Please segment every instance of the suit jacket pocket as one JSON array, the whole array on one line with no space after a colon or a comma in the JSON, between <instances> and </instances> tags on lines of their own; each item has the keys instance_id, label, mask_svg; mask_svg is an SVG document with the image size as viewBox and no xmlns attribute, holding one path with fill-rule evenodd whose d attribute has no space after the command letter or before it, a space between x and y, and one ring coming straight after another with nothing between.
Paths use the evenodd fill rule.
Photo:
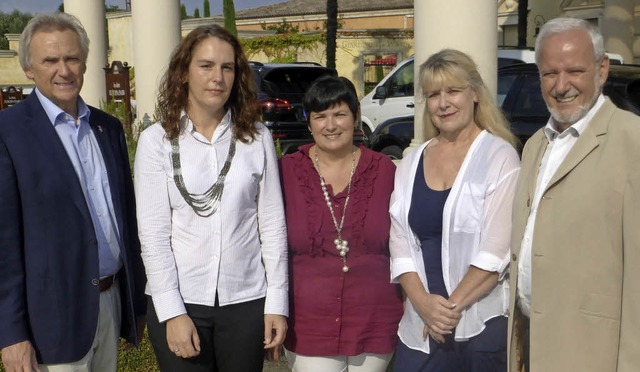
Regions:
<instances>
[{"instance_id":1,"label":"suit jacket pocket","mask_svg":"<svg viewBox=\"0 0 640 372\"><path fill-rule=\"evenodd\" d=\"M610 319L619 321L621 312L621 297L596 293L588 293L583 296L579 309L580 312L586 315Z\"/></svg>"}]
</instances>

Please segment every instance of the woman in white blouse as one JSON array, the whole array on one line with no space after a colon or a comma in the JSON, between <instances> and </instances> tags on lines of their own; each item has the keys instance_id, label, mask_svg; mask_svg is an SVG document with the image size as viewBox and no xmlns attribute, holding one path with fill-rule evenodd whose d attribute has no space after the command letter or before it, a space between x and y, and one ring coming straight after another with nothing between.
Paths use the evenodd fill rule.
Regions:
<instances>
[{"instance_id":1,"label":"woman in white blouse","mask_svg":"<svg viewBox=\"0 0 640 372\"><path fill-rule=\"evenodd\" d=\"M257 103L251 68L236 38L216 24L195 28L175 50L161 84L158 104L159 122L146 129L140 136L135 163L135 180L140 238L148 282L146 292L150 296L148 314L149 334L161 371L262 371L265 349L276 357L285 336L288 310L287 254L286 233L276 154L270 132L258 122Z\"/></svg>"},{"instance_id":2,"label":"woman in white blouse","mask_svg":"<svg viewBox=\"0 0 640 372\"><path fill-rule=\"evenodd\" d=\"M426 103L424 121L428 141L405 157L397 169L390 209L392 223L390 241L392 280L400 283L407 295L405 312L399 326L400 343L396 351L395 372L436 371L506 371L506 342L507 336L508 282L505 278L510 251L511 206L520 161L514 147L516 140L482 80L473 61L464 53L454 50L441 50L420 66L420 83Z\"/></svg>"}]
</instances>

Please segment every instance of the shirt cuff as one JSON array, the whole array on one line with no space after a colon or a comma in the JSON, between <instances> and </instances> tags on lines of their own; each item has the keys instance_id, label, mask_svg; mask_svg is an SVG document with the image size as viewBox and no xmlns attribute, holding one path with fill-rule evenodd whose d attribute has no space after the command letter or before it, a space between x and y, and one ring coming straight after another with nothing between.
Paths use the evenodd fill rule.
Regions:
<instances>
[{"instance_id":1,"label":"shirt cuff","mask_svg":"<svg viewBox=\"0 0 640 372\"><path fill-rule=\"evenodd\" d=\"M399 283L398 278L403 274L409 272L417 272L415 265L412 258L399 258L391 260L391 283L395 284Z\"/></svg>"},{"instance_id":2,"label":"shirt cuff","mask_svg":"<svg viewBox=\"0 0 640 372\"><path fill-rule=\"evenodd\" d=\"M174 289L157 295L152 295L152 299L159 322L163 322L180 315L187 313L182 297L178 289Z\"/></svg>"},{"instance_id":3,"label":"shirt cuff","mask_svg":"<svg viewBox=\"0 0 640 372\"><path fill-rule=\"evenodd\" d=\"M289 316L288 295L288 290L272 288L273 289L267 289L267 292L265 302L264 314L273 314L282 315L287 317Z\"/></svg>"},{"instance_id":4,"label":"shirt cuff","mask_svg":"<svg viewBox=\"0 0 640 372\"><path fill-rule=\"evenodd\" d=\"M501 259L495 255L485 252L479 252L474 258L470 264L483 270L490 272L497 272L501 278L506 272L506 268L509 261Z\"/></svg>"}]
</instances>

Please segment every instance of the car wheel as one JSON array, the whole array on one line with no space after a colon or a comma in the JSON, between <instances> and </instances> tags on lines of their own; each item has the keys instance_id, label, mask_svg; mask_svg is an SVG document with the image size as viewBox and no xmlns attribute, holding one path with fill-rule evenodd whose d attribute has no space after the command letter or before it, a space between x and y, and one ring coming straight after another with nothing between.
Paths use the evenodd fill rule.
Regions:
<instances>
[{"instance_id":1,"label":"car wheel","mask_svg":"<svg viewBox=\"0 0 640 372\"><path fill-rule=\"evenodd\" d=\"M366 138L369 140L371 139L372 132L370 128L366 124L362 123L362 130Z\"/></svg>"},{"instance_id":2,"label":"car wheel","mask_svg":"<svg viewBox=\"0 0 640 372\"><path fill-rule=\"evenodd\" d=\"M402 159L403 155L403 148L402 150L399 146L391 145L393 146L388 146L383 148L380 152L384 154L390 158L392 160L398 160Z\"/></svg>"}]
</instances>

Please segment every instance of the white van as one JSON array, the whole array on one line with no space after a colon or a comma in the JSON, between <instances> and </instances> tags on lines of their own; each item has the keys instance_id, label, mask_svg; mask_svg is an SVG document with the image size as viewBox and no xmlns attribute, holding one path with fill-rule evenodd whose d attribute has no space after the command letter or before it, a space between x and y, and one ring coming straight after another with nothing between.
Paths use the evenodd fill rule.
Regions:
<instances>
[{"instance_id":1,"label":"white van","mask_svg":"<svg viewBox=\"0 0 640 372\"><path fill-rule=\"evenodd\" d=\"M377 126L387 120L393 118L414 115L414 56L411 56L398 64L390 73L381 80L371 92L360 100L361 110L362 128L366 135L370 136Z\"/></svg>"},{"instance_id":2,"label":"white van","mask_svg":"<svg viewBox=\"0 0 640 372\"><path fill-rule=\"evenodd\" d=\"M361 100L361 116L363 130L368 137L378 125L389 119L414 115L414 56L411 56L398 64L389 74L382 79L374 89ZM497 53L498 59L498 68L508 65L519 63L535 63L535 52L531 49L498 49ZM612 64L620 64L624 61L619 54L607 53Z\"/></svg>"}]
</instances>

